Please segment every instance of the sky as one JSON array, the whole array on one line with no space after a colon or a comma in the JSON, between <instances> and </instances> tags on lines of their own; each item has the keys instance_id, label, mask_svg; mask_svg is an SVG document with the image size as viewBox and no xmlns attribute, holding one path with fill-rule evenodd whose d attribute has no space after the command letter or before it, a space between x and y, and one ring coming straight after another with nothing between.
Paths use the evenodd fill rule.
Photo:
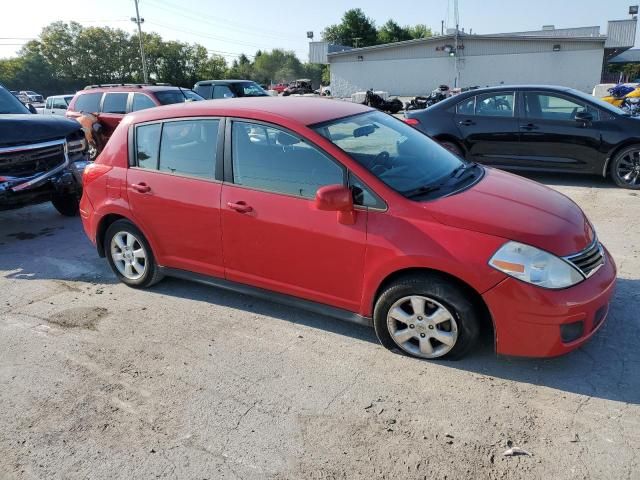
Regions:
<instances>
[{"instance_id":1,"label":"sky","mask_svg":"<svg viewBox=\"0 0 640 480\"><path fill-rule=\"evenodd\" d=\"M371 0L357 2L347 0L285 1L243 0L239 3L231 0L139 0L140 14L145 20L142 30L158 32L164 39L203 44L212 53L222 54L230 62L241 53L252 54L258 49L267 50L282 48L295 51L301 60L306 61L308 54L306 31L313 31L317 41L325 26L338 22L346 9L359 7L380 26L391 17L401 25L423 23L439 32L442 19L452 28L455 24L453 17L453 0ZM628 18L628 6L640 0L459 0L460 27L481 34L511 32L540 29L542 25L553 24L556 28L599 25L604 35L608 20ZM37 37L43 27L56 20L77 21L86 26L109 26L133 32L136 26L130 19L135 13L134 0L32 0L23 6L20 2L4 0L0 11L0 58L15 56L21 45L30 39Z\"/></svg>"}]
</instances>

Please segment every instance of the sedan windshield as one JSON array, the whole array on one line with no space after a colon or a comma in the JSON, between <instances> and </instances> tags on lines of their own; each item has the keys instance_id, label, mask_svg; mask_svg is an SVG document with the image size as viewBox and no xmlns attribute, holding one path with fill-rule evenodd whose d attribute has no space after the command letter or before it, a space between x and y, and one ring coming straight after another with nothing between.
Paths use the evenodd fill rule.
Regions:
<instances>
[{"instance_id":1,"label":"sedan windshield","mask_svg":"<svg viewBox=\"0 0 640 480\"><path fill-rule=\"evenodd\" d=\"M474 168L419 131L392 116L377 111L357 115L313 126L314 130L331 141L391 188L410 198L425 196L434 191L441 191L462 181L462 176L466 180L481 175L481 170ZM469 170L469 174L464 174L464 170Z\"/></svg>"},{"instance_id":2,"label":"sedan windshield","mask_svg":"<svg viewBox=\"0 0 640 480\"><path fill-rule=\"evenodd\" d=\"M0 114L26 114L30 113L28 109L12 94L8 91L1 87L0 88Z\"/></svg>"},{"instance_id":3,"label":"sedan windshield","mask_svg":"<svg viewBox=\"0 0 640 480\"><path fill-rule=\"evenodd\" d=\"M230 84L230 88L234 91L235 95L239 97L256 97L269 96L267 92L254 82L243 82L241 83L236 83Z\"/></svg>"},{"instance_id":4,"label":"sedan windshield","mask_svg":"<svg viewBox=\"0 0 640 480\"><path fill-rule=\"evenodd\" d=\"M182 88L184 89L175 89L164 91L159 91L154 93L157 99L162 105L166 105L185 102L191 101L195 101L204 100L204 98L199 95L191 90Z\"/></svg>"}]
</instances>

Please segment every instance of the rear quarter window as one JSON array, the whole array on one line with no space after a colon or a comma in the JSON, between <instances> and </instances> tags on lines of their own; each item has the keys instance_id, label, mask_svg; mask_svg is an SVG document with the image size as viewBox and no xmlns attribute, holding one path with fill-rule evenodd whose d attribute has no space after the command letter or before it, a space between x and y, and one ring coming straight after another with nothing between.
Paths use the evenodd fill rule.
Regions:
<instances>
[{"instance_id":1,"label":"rear quarter window","mask_svg":"<svg viewBox=\"0 0 640 480\"><path fill-rule=\"evenodd\" d=\"M80 94L76 100L74 107L74 110L79 112L94 113L99 112L99 107L100 101L102 97L102 93L89 93L85 94Z\"/></svg>"},{"instance_id":2,"label":"rear quarter window","mask_svg":"<svg viewBox=\"0 0 640 480\"><path fill-rule=\"evenodd\" d=\"M107 93L104 98L102 110L103 113L124 114L126 113L127 103L129 93Z\"/></svg>"}]
</instances>

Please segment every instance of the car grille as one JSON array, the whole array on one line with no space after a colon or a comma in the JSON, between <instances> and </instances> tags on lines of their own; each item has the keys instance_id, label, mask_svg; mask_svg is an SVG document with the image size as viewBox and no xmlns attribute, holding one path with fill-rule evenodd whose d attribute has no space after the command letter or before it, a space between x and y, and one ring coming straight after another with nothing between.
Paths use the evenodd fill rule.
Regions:
<instances>
[{"instance_id":1,"label":"car grille","mask_svg":"<svg viewBox=\"0 0 640 480\"><path fill-rule=\"evenodd\" d=\"M65 163L66 159L64 151L64 142L60 142L40 144L42 146L23 146L4 149L0 149L0 177L29 178L38 175L44 174L60 166Z\"/></svg>"},{"instance_id":2,"label":"car grille","mask_svg":"<svg viewBox=\"0 0 640 480\"><path fill-rule=\"evenodd\" d=\"M575 255L565 258L581 271L585 277L588 277L595 273L604 263L604 254L602 246L598 240L596 239L587 249Z\"/></svg>"}]
</instances>

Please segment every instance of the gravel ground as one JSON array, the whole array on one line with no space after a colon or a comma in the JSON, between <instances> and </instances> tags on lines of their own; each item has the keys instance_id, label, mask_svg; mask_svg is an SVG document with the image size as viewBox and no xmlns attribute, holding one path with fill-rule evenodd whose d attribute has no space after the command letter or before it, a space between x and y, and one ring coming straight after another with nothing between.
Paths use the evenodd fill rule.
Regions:
<instances>
[{"instance_id":1,"label":"gravel ground","mask_svg":"<svg viewBox=\"0 0 640 480\"><path fill-rule=\"evenodd\" d=\"M158 478L203 479L439 479L640 479L640 317L637 310L640 298L640 196L597 179L535 176L576 200L588 214L619 265L619 284L607 325L586 347L559 359L541 360L497 358L487 344L460 362L425 362L391 354L378 344L372 330L190 282L169 279L146 291L136 291L118 283L83 234L79 219L61 218L48 204L0 215L0 479L137 479ZM504 457L503 452L512 445L525 449L531 456Z\"/></svg>"}]
</instances>

